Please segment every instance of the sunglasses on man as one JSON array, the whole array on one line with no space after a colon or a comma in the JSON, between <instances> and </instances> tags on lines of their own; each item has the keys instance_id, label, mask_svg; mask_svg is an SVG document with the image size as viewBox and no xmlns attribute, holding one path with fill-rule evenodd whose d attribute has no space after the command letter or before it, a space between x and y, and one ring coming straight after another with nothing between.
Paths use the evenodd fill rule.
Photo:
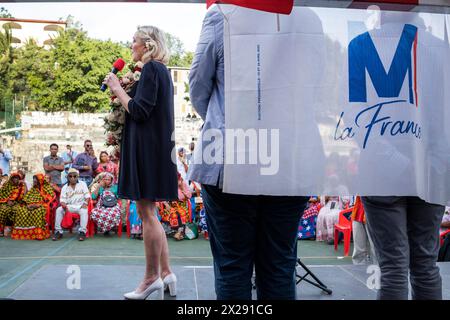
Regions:
<instances>
[{"instance_id":1,"label":"sunglasses on man","mask_svg":"<svg viewBox=\"0 0 450 320\"><path fill-rule=\"evenodd\" d=\"M79 176L75 175L68 175L68 178L76 178Z\"/></svg>"}]
</instances>

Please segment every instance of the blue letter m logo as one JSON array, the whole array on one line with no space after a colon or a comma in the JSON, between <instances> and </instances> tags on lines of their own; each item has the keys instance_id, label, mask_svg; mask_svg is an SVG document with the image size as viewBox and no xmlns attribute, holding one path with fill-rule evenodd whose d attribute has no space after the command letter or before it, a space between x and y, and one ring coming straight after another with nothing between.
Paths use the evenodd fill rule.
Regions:
<instances>
[{"instance_id":1,"label":"blue letter m logo","mask_svg":"<svg viewBox=\"0 0 450 320\"><path fill-rule=\"evenodd\" d=\"M417 36L417 27L409 24L405 24L403 31L388 73L386 72L373 42L368 32L362 34L355 38L350 42L348 50L349 68L349 102L367 102L366 75L365 70L367 70L378 96L385 98L398 97L399 95L407 73L408 73L409 93L409 102L412 104L417 103L416 76L416 58ZM414 88L413 85L413 67L414 69ZM412 57L413 44L414 50Z\"/></svg>"}]
</instances>

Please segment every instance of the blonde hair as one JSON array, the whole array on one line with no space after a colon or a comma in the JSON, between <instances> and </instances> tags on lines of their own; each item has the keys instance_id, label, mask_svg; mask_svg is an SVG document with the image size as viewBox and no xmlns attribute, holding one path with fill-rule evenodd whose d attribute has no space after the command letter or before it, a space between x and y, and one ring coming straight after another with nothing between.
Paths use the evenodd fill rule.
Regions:
<instances>
[{"instance_id":1,"label":"blonde hair","mask_svg":"<svg viewBox=\"0 0 450 320\"><path fill-rule=\"evenodd\" d=\"M139 26L135 34L135 37L141 40L144 44L148 50L142 57L142 62L146 63L152 60L158 61L166 65L169 63L170 53L166 43L166 39L163 31L153 26Z\"/></svg>"}]
</instances>

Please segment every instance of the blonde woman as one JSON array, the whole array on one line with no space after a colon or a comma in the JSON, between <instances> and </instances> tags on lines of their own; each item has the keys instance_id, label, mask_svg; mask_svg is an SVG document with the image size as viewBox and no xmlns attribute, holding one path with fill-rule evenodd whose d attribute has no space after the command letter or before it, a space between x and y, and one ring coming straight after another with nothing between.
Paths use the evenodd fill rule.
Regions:
<instances>
[{"instance_id":1,"label":"blonde woman","mask_svg":"<svg viewBox=\"0 0 450 320\"><path fill-rule=\"evenodd\" d=\"M119 177L119 198L135 200L137 207L138 213L142 220L145 252L146 258L146 270L143 280L134 291L125 294L125 299L146 299L153 291L158 291L159 297L163 298L164 286L169 287L171 296L176 295L176 276L170 271L168 245L164 230L154 213L156 201L170 201L178 199L177 184L177 173L176 164L172 161L171 153L175 146L171 138L174 128L174 115L173 86L170 73L166 66L169 60L169 53L163 32L157 28L152 26L139 27L133 38L131 49L133 61L144 63L140 77L128 93L121 87L118 77L111 73L107 75L104 82L108 85L113 94L118 98L126 112L126 116L121 145L121 153Z\"/></svg>"}]
</instances>

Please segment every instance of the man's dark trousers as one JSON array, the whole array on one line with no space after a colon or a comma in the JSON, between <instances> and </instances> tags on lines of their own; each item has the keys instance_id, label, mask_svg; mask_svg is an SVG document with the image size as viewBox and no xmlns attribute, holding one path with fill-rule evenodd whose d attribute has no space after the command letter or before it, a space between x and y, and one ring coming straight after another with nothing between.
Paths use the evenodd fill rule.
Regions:
<instances>
[{"instance_id":1,"label":"man's dark trousers","mask_svg":"<svg viewBox=\"0 0 450 320\"><path fill-rule=\"evenodd\" d=\"M259 196L240 195L223 193L221 189L208 185L203 185L202 192L205 209L211 248L214 260L215 287L218 300L250 300L252 287L251 279L254 267L256 275L257 298L261 300L296 299L295 280L295 269L297 254L297 235L299 219L307 204L309 197Z\"/></svg>"}]
</instances>

